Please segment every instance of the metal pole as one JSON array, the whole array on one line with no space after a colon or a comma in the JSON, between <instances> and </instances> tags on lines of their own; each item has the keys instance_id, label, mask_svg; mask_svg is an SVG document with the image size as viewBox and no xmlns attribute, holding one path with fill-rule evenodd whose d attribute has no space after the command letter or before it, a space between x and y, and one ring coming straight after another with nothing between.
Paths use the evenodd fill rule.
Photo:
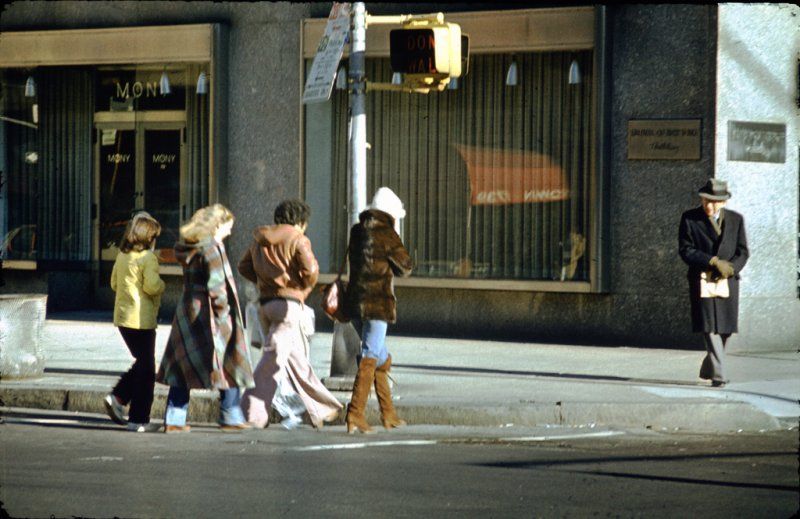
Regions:
<instances>
[{"instance_id":1,"label":"metal pole","mask_svg":"<svg viewBox=\"0 0 800 519\"><path fill-rule=\"evenodd\" d=\"M367 171L366 154L366 114L365 110L366 94L365 59L366 37L366 10L363 2L355 2L353 12L352 46L349 61L349 76L351 83L351 110L352 134L350 144L351 158L351 176L350 225L356 224L360 213L366 207L366 175Z\"/></svg>"},{"instance_id":2,"label":"metal pole","mask_svg":"<svg viewBox=\"0 0 800 519\"><path fill-rule=\"evenodd\" d=\"M352 19L351 50L349 59L350 107L350 145L349 212L349 222L351 226L359 222L359 214L366 208L367 195L366 176L367 169L366 156L366 114L365 110L366 92L365 61L366 35L366 10L363 2L353 3ZM330 376L323 381L329 389L348 390L352 388L354 377L357 370L356 357L360 352L360 338L352 325L335 322L334 327Z\"/></svg>"}]
</instances>

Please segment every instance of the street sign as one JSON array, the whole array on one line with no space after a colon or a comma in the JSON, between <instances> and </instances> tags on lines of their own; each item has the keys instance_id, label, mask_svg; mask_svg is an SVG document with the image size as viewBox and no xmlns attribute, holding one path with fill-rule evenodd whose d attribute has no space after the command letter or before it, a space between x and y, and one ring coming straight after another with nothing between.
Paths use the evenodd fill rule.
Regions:
<instances>
[{"instance_id":1,"label":"street sign","mask_svg":"<svg viewBox=\"0 0 800 519\"><path fill-rule=\"evenodd\" d=\"M315 55L310 72L307 78L303 95L303 103L325 102L329 99L332 91L339 63L342 57L350 28L350 3L334 3L327 22L325 32L320 42Z\"/></svg>"}]
</instances>

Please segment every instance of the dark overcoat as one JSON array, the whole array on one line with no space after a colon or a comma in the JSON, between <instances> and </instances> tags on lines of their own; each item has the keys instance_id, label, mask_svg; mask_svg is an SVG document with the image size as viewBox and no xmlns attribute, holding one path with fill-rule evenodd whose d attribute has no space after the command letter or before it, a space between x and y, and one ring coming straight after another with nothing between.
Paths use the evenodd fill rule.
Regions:
<instances>
[{"instance_id":1,"label":"dark overcoat","mask_svg":"<svg viewBox=\"0 0 800 519\"><path fill-rule=\"evenodd\" d=\"M224 247L214 241L210 240L196 244L177 243L175 247L176 257L183 267L183 296L177 306L170 334L157 377L157 382L189 389L228 389L234 387L246 388L254 387L251 363L245 340L237 292L233 276Z\"/></svg>"},{"instance_id":2,"label":"dark overcoat","mask_svg":"<svg viewBox=\"0 0 800 519\"><path fill-rule=\"evenodd\" d=\"M346 312L351 319L370 320L380 320L392 323L396 322L396 299L393 287L393 275L405 277L411 273L413 263L399 236L394 229L394 218L387 213L376 209L368 209L359 215L360 222L351 228L348 255L350 266L350 276L346 296Z\"/></svg>"},{"instance_id":3,"label":"dark overcoat","mask_svg":"<svg viewBox=\"0 0 800 519\"><path fill-rule=\"evenodd\" d=\"M731 334L738 332L738 310L740 273L749 258L743 216L737 212L723 208L721 220L721 234L718 234L711 220L705 213L701 206L682 213L679 231L679 253L684 262L689 266L687 276L689 287L692 324L693 331L720 334ZM726 298L700 298L700 275L702 271L715 270L708 263L714 256L732 263L734 268L734 275L728 279L730 296Z\"/></svg>"}]
</instances>

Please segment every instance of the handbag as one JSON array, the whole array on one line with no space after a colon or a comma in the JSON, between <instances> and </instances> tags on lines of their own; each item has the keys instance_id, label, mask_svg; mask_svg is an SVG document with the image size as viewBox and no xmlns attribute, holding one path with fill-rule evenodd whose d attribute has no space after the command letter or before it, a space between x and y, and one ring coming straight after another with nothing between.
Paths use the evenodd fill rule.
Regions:
<instances>
[{"instance_id":1,"label":"handbag","mask_svg":"<svg viewBox=\"0 0 800 519\"><path fill-rule=\"evenodd\" d=\"M712 298L716 297L721 298L729 298L729 291L728 280L725 278L721 278L714 281L711 271L705 271L700 273L700 298Z\"/></svg>"},{"instance_id":2,"label":"handbag","mask_svg":"<svg viewBox=\"0 0 800 519\"><path fill-rule=\"evenodd\" d=\"M345 311L345 296L347 288L345 282L341 279L347 260L349 250L349 246L346 251L337 276L333 283L328 284L321 286L322 297L321 306L324 313L331 319L335 321L344 323L350 320Z\"/></svg>"}]
</instances>

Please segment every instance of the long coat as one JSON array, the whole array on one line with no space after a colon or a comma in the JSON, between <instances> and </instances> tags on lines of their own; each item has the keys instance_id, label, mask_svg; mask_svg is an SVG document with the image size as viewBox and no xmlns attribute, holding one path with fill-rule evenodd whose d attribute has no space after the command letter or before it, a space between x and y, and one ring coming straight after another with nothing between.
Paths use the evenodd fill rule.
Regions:
<instances>
[{"instance_id":1,"label":"long coat","mask_svg":"<svg viewBox=\"0 0 800 519\"><path fill-rule=\"evenodd\" d=\"M380 320L392 323L396 322L396 299L393 287L393 275L408 276L413 268L413 263L399 236L394 229L394 218L387 213L376 209L368 209L359 215L360 222L351 228L349 246L350 275L346 297L346 310L350 318L363 320Z\"/></svg>"},{"instance_id":2,"label":"long coat","mask_svg":"<svg viewBox=\"0 0 800 519\"><path fill-rule=\"evenodd\" d=\"M721 219L721 234L718 234L712 222L701 206L682 213L679 231L679 252L682 259L689 267L687 274L689 288L692 324L693 331L720 334L731 334L738 332L738 310L740 273L749 258L743 216L737 212L723 208ZM715 270L708 263L714 256L732 263L734 268L734 274L728 281L730 294L728 298L700 298L700 275L702 271Z\"/></svg>"},{"instance_id":3,"label":"long coat","mask_svg":"<svg viewBox=\"0 0 800 519\"><path fill-rule=\"evenodd\" d=\"M177 243L175 247L176 258L183 266L183 296L177 307L171 331L157 377L157 382L189 389L228 389L232 387L248 388L254 386L251 363L244 336L238 297L232 272L223 246L211 240L197 244Z\"/></svg>"}]
</instances>

